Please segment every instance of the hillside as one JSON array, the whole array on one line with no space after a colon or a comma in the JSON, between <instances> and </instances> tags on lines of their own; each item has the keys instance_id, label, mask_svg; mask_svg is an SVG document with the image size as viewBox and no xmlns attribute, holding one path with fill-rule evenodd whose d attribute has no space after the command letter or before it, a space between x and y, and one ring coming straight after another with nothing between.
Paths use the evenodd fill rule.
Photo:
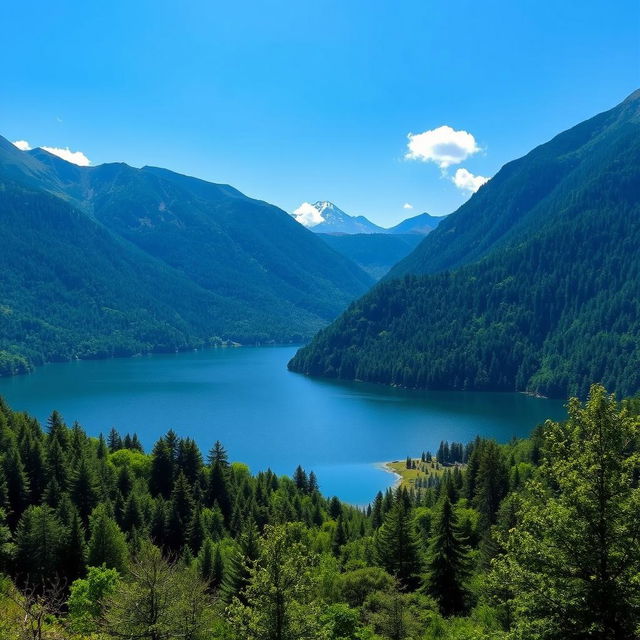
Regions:
<instances>
[{"instance_id":1,"label":"hillside","mask_svg":"<svg viewBox=\"0 0 640 640\"><path fill-rule=\"evenodd\" d=\"M0 326L0 375L23 371L33 364L76 357L95 357L191 347L223 339L245 342L304 340L332 319L355 297L367 290L373 279L275 206L247 197L228 185L218 185L155 168L135 169L120 163L81 168L39 149L24 153L0 138L0 229L3 239L3 275L0 298L3 317Z\"/></svg>"},{"instance_id":2,"label":"hillside","mask_svg":"<svg viewBox=\"0 0 640 640\"><path fill-rule=\"evenodd\" d=\"M357 264L375 280L379 280L397 263L409 254L424 237L417 233L396 234L384 233L376 233L374 234L318 234L328 245Z\"/></svg>"},{"instance_id":3,"label":"hillside","mask_svg":"<svg viewBox=\"0 0 640 640\"><path fill-rule=\"evenodd\" d=\"M386 233L403 235L410 234L426 235L432 232L447 216L433 216L427 213L423 213L406 219L394 226L385 230Z\"/></svg>"},{"instance_id":4,"label":"hillside","mask_svg":"<svg viewBox=\"0 0 640 640\"><path fill-rule=\"evenodd\" d=\"M565 132L519 160L508 164L484 187L428 237L374 289L357 302L294 357L289 368L309 374L372 381L420 388L524 390L560 397L569 394L584 395L592 381L601 381L623 396L640 390L640 229L640 92L636 92L620 105Z\"/></svg>"}]
</instances>

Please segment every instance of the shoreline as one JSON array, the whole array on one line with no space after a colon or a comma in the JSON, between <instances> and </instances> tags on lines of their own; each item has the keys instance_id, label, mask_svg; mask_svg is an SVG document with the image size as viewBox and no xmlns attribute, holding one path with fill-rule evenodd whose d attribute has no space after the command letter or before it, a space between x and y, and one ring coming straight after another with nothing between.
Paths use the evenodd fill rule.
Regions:
<instances>
[{"instance_id":1,"label":"shoreline","mask_svg":"<svg viewBox=\"0 0 640 640\"><path fill-rule=\"evenodd\" d=\"M398 488L401 484L403 480L403 476L392 468L390 465L394 462L399 462L397 461L387 461L383 462L378 462L374 463L374 467L384 471L394 476L395 480L391 488L394 490Z\"/></svg>"}]
</instances>

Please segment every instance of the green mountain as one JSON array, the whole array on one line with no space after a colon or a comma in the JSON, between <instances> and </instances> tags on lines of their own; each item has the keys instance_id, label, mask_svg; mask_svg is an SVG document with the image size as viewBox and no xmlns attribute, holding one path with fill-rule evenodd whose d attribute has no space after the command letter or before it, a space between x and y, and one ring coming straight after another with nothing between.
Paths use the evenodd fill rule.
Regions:
<instances>
[{"instance_id":1,"label":"green mountain","mask_svg":"<svg viewBox=\"0 0 640 640\"><path fill-rule=\"evenodd\" d=\"M640 90L618 106L572 128L505 167L432 233L373 290L350 306L339 319L323 331L289 363L291 369L309 374L371 381L421 388L523 390L549 395L586 394L589 383L600 381L623 396L640 390L640 214Z\"/></svg>"},{"instance_id":2,"label":"green mountain","mask_svg":"<svg viewBox=\"0 0 640 640\"><path fill-rule=\"evenodd\" d=\"M375 280L379 280L397 263L409 254L420 242L424 236L417 233L396 234L384 233L354 234L319 234L318 235L331 247L357 264Z\"/></svg>"},{"instance_id":3,"label":"green mountain","mask_svg":"<svg viewBox=\"0 0 640 640\"><path fill-rule=\"evenodd\" d=\"M136 169L120 163L81 168L39 149L24 153L0 137L0 235L3 239L0 290L0 373L15 373L41 362L78 357L97 357L193 347L225 339L243 342L304 340L324 325L373 282L369 276L275 206L249 198L227 185L218 185L155 168Z\"/></svg>"}]
</instances>

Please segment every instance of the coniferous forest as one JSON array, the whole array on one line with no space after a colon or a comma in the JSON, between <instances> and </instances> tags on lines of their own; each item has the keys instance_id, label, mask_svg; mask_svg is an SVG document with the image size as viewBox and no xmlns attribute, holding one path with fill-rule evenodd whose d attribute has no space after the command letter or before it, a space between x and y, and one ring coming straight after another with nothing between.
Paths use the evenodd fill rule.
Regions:
<instances>
[{"instance_id":1,"label":"coniferous forest","mask_svg":"<svg viewBox=\"0 0 640 640\"><path fill-rule=\"evenodd\" d=\"M633 638L640 630L640 401L619 402L602 387L594 384L585 403L571 398L566 421L541 424L529 438L502 445L480 437L467 444L442 442L436 455L422 454L421 467L439 470L426 485L380 492L370 506L359 509L321 495L321 478L298 467L290 478L267 471L253 475L245 465L232 462L220 441L203 455L194 441L170 431L145 452L137 436L115 431L92 439L78 423L68 427L54 410L44 427L31 417L0 404L0 566L3 572L0 596L0 638L102 640L111 638L291 640L406 639L502 639Z\"/></svg>"}]
</instances>

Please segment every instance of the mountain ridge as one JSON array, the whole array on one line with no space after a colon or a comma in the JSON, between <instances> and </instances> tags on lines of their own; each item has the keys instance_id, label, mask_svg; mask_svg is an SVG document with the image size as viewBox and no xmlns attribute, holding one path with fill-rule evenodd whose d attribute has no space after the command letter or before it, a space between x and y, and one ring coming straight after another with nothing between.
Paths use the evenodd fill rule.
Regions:
<instances>
[{"instance_id":1,"label":"mountain ridge","mask_svg":"<svg viewBox=\"0 0 640 640\"><path fill-rule=\"evenodd\" d=\"M34 256L50 235L56 249L42 268L25 257L6 264L5 283L0 300L22 324L32 321L38 330L30 345L14 329L10 336L9 323L0 324L0 363L18 357L34 364L52 360L120 353L118 335L95 334L102 346L92 350L80 346L93 339L96 322L83 323L80 307L102 308L101 292L109 290L100 271L111 272L113 281L122 284L122 317L134 317L140 299L148 309L154 308L157 322L149 314L135 336L129 332L130 352L200 346L211 340L232 340L245 343L272 341L299 341L311 336L372 284L370 276L272 204L250 198L228 185L219 185L159 168L138 169L120 162L81 168L40 149L21 151L4 138L0 138L0 180L5 198L5 212L0 212L0 226L13 245L4 248L6 255L14 255L22 237L32 244ZM46 279L42 296L48 300L46 315L35 304L23 273L30 272L36 280ZM77 252L88 266L69 280L54 277ZM31 229L21 229L29 216L19 216L21 206L27 211L48 211L61 225L51 228L42 216L31 217ZM85 235L92 236L103 234L94 256L78 251ZM47 348L47 314L57 323L54 328L61 337L54 348ZM157 323L165 323L174 339L153 341L153 330ZM147 266L142 269L154 274L139 278L126 266L139 260ZM115 332L113 315L97 314ZM159 299L153 305L146 291L158 290ZM79 309L74 309L70 291L76 290ZM64 330L64 310L71 319L69 330ZM184 312L179 320L171 307L182 308ZM117 299L111 298L108 307L118 309ZM201 318L193 310L201 309Z\"/></svg>"},{"instance_id":2,"label":"mountain ridge","mask_svg":"<svg viewBox=\"0 0 640 640\"><path fill-rule=\"evenodd\" d=\"M585 396L591 383L600 381L623 396L640 391L640 258L635 247L640 241L640 91L624 102L554 137L522 158L508 163L492 180L429 235L371 291L350 305L347 311L296 354L289 365L292 370L310 374L422 388L527 391L556 397Z\"/></svg>"}]
</instances>

